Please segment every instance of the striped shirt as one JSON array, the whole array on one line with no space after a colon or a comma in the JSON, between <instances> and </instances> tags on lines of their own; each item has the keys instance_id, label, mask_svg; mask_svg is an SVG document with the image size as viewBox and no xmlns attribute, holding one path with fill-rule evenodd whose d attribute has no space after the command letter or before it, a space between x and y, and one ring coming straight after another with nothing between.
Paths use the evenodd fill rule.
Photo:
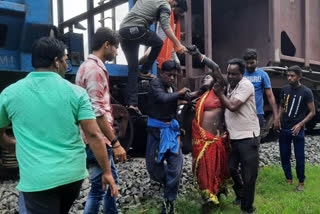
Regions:
<instances>
[{"instance_id":1,"label":"striped shirt","mask_svg":"<svg viewBox=\"0 0 320 214\"><path fill-rule=\"evenodd\" d=\"M111 96L109 88L109 75L107 70L104 64L96 55L90 54L85 62L80 66L76 76L76 84L84 88L87 92L90 98L96 117L99 117L105 115L112 129L113 129L113 121L114 119L112 113ZM106 144L110 144L109 140L105 137ZM86 139L82 132L83 139L86 143Z\"/></svg>"}]
</instances>

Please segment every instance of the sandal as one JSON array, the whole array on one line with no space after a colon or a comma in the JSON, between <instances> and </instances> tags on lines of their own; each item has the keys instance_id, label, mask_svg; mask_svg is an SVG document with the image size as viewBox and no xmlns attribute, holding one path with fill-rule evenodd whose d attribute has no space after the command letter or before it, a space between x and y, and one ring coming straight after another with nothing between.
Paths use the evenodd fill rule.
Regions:
<instances>
[{"instance_id":1,"label":"sandal","mask_svg":"<svg viewBox=\"0 0 320 214\"><path fill-rule=\"evenodd\" d=\"M140 71L139 76L141 79L147 79L151 80L155 78L155 75L150 73L151 72L145 73L141 73Z\"/></svg>"}]
</instances>

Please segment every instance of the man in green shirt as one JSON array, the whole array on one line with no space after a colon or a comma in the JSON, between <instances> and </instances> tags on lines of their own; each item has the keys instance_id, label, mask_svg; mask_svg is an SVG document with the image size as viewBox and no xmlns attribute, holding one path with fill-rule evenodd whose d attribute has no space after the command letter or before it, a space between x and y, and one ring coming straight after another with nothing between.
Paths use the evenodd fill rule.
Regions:
<instances>
[{"instance_id":1,"label":"man in green shirt","mask_svg":"<svg viewBox=\"0 0 320 214\"><path fill-rule=\"evenodd\" d=\"M17 187L23 194L25 201L27 212L32 214L39 213L61 214L68 212L73 202L78 196L83 179L87 176L85 146L80 135L79 124L82 128L89 144L103 170L102 180L104 187L109 184L113 195L118 196L118 191L112 176L104 141L100 130L96 122L94 113L88 96L85 90L63 79L67 66L66 62L65 47L62 42L50 37L43 37L32 46L32 64L36 71L30 73L27 77L8 87L0 94L0 143L6 145L15 144L5 133L5 129L11 122L16 140L16 153L19 165L20 175L20 181Z\"/></svg>"}]
</instances>

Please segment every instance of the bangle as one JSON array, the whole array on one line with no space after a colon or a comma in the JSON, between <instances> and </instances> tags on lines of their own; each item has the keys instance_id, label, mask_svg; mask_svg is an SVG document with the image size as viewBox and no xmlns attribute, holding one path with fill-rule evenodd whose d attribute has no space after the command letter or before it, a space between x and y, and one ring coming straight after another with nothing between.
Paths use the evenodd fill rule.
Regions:
<instances>
[{"instance_id":1,"label":"bangle","mask_svg":"<svg viewBox=\"0 0 320 214\"><path fill-rule=\"evenodd\" d=\"M117 145L119 146L112 146L112 150L113 149L117 148L121 146L121 144Z\"/></svg>"},{"instance_id":2,"label":"bangle","mask_svg":"<svg viewBox=\"0 0 320 214\"><path fill-rule=\"evenodd\" d=\"M111 142L112 147L118 140L118 136L115 136L115 137Z\"/></svg>"}]
</instances>

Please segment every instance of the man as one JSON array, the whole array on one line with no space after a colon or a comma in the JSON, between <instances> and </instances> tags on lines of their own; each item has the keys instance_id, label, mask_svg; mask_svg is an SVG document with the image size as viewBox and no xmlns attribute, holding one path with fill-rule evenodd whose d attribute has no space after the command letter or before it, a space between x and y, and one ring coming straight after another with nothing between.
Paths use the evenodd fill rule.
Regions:
<instances>
[{"instance_id":1,"label":"man","mask_svg":"<svg viewBox=\"0 0 320 214\"><path fill-rule=\"evenodd\" d=\"M149 71L160 52L163 44L162 39L154 32L149 29L151 24L157 21L160 21L161 26L167 36L175 45L178 53L182 54L186 52L186 48L182 45L174 33L170 26L170 20L171 8L175 6L178 2L178 0L138 0L131 10L121 23L119 32L121 36L121 46L125 54L128 64L127 102L128 107L134 110L138 113L141 113L138 107L138 58L139 46L142 45L151 46L151 51L146 61L142 66L140 76L144 78L154 78L154 75L150 74Z\"/></svg>"},{"instance_id":2,"label":"man","mask_svg":"<svg viewBox=\"0 0 320 214\"><path fill-rule=\"evenodd\" d=\"M280 122L277 110L277 107L273 92L271 87L271 83L268 75L265 71L260 68L257 68L257 53L255 49L247 49L243 57L246 63L246 70L243 76L251 81L254 86L255 92L255 100L256 104L257 114L259 121L260 128L262 128L264 124L264 112L263 108L264 104L263 96L264 92L272 109L274 119L273 122L273 130L279 130Z\"/></svg>"},{"instance_id":3,"label":"man","mask_svg":"<svg viewBox=\"0 0 320 214\"><path fill-rule=\"evenodd\" d=\"M243 60L239 59L233 59L228 62L227 75L228 84L227 89L227 97L224 93L224 89L219 84L215 84L214 90L226 108L225 113L225 121L231 140L232 152L229 159L229 168L231 176L234 182L234 188L236 196L234 203L237 204L241 203L241 208L244 213L253 213L255 209L253 206L255 190L255 184L258 173L259 159L258 151L259 147L258 137L260 132L259 123L256 112L254 87L248 79L243 78L245 67ZM239 163L241 170L241 174L238 173Z\"/></svg>"},{"instance_id":4,"label":"man","mask_svg":"<svg viewBox=\"0 0 320 214\"><path fill-rule=\"evenodd\" d=\"M158 36L162 39L164 43L157 59L158 67L160 69L161 69L162 63L165 61L169 60L173 60L180 64L180 61L176 53L176 48L174 48L174 45L172 41L167 37L165 33L161 27L160 23L157 24L157 29L156 31ZM179 0L177 5L174 8L171 13L170 18L170 24L171 28L175 33L175 34L179 41L181 41L181 17L183 17L185 12L187 12L187 4L186 0Z\"/></svg>"},{"instance_id":5,"label":"man","mask_svg":"<svg viewBox=\"0 0 320 214\"><path fill-rule=\"evenodd\" d=\"M279 139L280 153L281 162L284 173L288 183L293 184L293 178L292 176L290 159L291 153L291 143L293 142L296 161L296 171L299 182L297 187L297 191L303 191L304 187L305 173L305 162L304 147L305 143L304 134L304 125L309 121L310 121L315 114L315 109L312 91L300 83L302 76L302 69L296 65L288 68L287 79L289 84L283 87L281 93L281 104L280 108L281 128Z\"/></svg>"},{"instance_id":6,"label":"man","mask_svg":"<svg viewBox=\"0 0 320 214\"><path fill-rule=\"evenodd\" d=\"M148 135L147 139L146 160L147 169L152 179L165 185L165 192L164 194L165 202L162 209L162 214L169 213L174 213L174 205L173 203L177 196L182 169L183 161L182 152L180 147L178 138L179 132L179 123L175 120L176 116L177 104L178 99L184 96L188 90L186 87L177 92L174 86L177 73L180 69L179 65L174 61L167 61L162 64L162 69L159 73L159 78L154 79L150 82L149 99L150 109L149 107Z\"/></svg>"},{"instance_id":7,"label":"man","mask_svg":"<svg viewBox=\"0 0 320 214\"><path fill-rule=\"evenodd\" d=\"M96 122L94 113L86 91L79 87L74 85L63 79L67 67L64 43L53 38L43 37L32 46L32 64L36 71L30 73L27 77L8 87L0 94L0 143L15 143L10 141L4 132L4 128L11 123L16 140L16 153L19 164L20 179L17 189L22 192L25 202L27 213L38 214L46 213L55 214L67 214L73 202L78 196L83 179L88 175L86 168L86 156L78 125L80 124L91 148L103 170L102 181L104 188L108 182L113 196L117 196L118 192L116 185L112 177L107 153L104 149L104 144L101 132Z\"/></svg>"},{"instance_id":8,"label":"man","mask_svg":"<svg viewBox=\"0 0 320 214\"><path fill-rule=\"evenodd\" d=\"M76 84L86 89L92 103L98 125L105 137L105 148L108 152L113 178L118 182L118 177L113 158L113 152L116 161L126 161L126 151L121 147L120 143L114 133L113 126L113 119L111 101L111 95L109 89L109 75L104 63L106 61L112 61L116 56L119 43L119 35L108 28L99 28L96 32L93 37L92 45L93 53L88 56L88 58L80 67L76 77ZM84 212L86 214L91 214L98 213L100 205L102 199L104 199L104 213L118 213L116 205L116 198L110 194L110 188L106 193L102 188L100 176L103 172L99 166L94 155L89 147L87 145L87 160L91 183L91 187L85 207Z\"/></svg>"}]
</instances>

